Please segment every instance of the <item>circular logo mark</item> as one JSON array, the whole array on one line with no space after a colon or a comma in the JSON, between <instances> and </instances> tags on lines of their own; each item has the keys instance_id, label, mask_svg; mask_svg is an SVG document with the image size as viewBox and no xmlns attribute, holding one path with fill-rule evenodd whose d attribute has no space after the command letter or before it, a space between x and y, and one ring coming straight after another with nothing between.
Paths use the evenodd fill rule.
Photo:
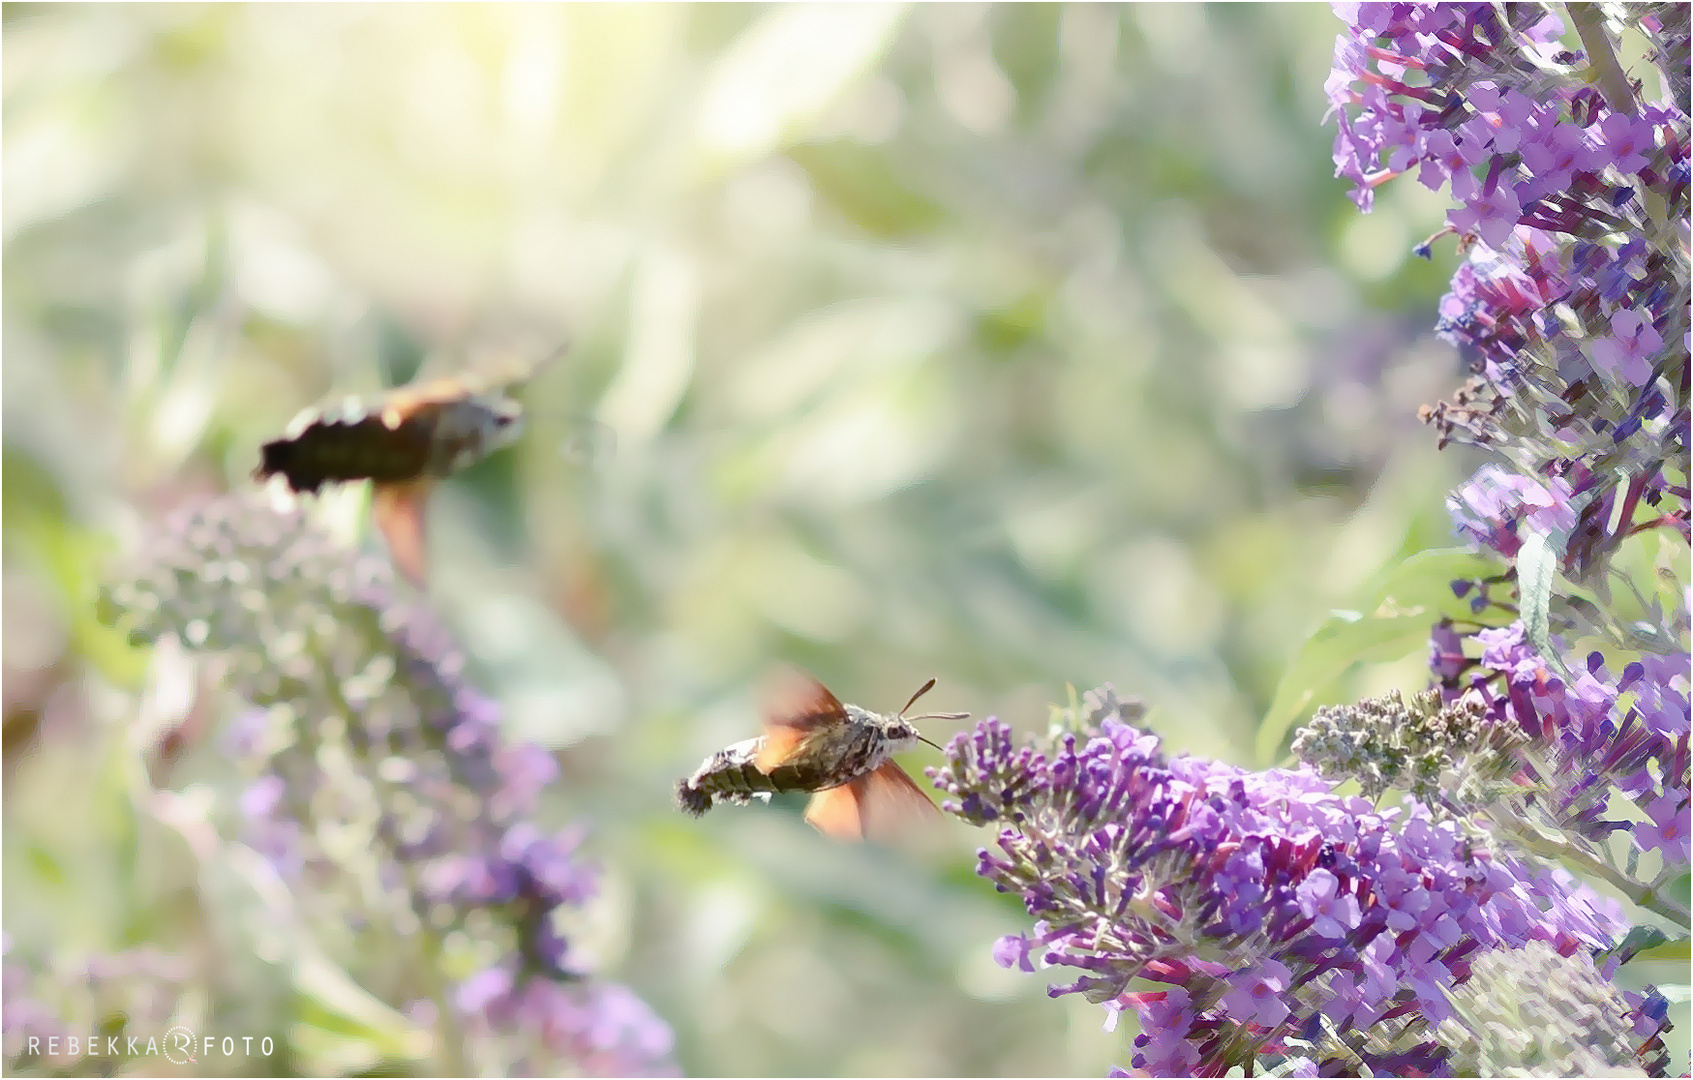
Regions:
<instances>
[{"instance_id":1,"label":"circular logo mark","mask_svg":"<svg viewBox=\"0 0 1693 1080\"><path fill-rule=\"evenodd\" d=\"M184 1026L177 1025L168 1030L165 1035L164 1055L168 1061L179 1066L197 1062L192 1053L195 1039L192 1031Z\"/></svg>"}]
</instances>

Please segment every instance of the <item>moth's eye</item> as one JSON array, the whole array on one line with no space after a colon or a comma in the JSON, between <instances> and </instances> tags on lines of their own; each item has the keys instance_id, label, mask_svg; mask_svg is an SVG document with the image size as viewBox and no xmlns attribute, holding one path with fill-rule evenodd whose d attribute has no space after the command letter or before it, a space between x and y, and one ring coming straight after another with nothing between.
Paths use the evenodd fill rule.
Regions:
<instances>
[{"instance_id":1,"label":"moth's eye","mask_svg":"<svg viewBox=\"0 0 1693 1080\"><path fill-rule=\"evenodd\" d=\"M509 407L500 409L491 416L491 429L494 433L504 436L512 435L521 430L523 417L521 409L513 405Z\"/></svg>"}]
</instances>

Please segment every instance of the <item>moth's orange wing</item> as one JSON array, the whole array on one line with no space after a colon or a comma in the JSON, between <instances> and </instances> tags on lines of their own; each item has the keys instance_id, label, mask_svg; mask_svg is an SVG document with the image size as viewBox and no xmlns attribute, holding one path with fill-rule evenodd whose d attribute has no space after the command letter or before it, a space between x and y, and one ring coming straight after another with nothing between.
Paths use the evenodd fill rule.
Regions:
<instances>
[{"instance_id":1,"label":"moth's orange wing","mask_svg":"<svg viewBox=\"0 0 1693 1080\"><path fill-rule=\"evenodd\" d=\"M755 767L766 773L786 762L805 739L822 729L847 722L845 706L813 676L794 670L783 673L775 682L766 703L764 743L754 760Z\"/></svg>"},{"instance_id":2,"label":"moth's orange wing","mask_svg":"<svg viewBox=\"0 0 1693 1080\"><path fill-rule=\"evenodd\" d=\"M804 819L825 835L838 840L853 842L870 839L886 843L904 839L913 832L932 824L941 817L940 812L902 768L893 761L887 761L875 770L844 785L816 793L808 804Z\"/></svg>"},{"instance_id":3,"label":"moth's orange wing","mask_svg":"<svg viewBox=\"0 0 1693 1080\"><path fill-rule=\"evenodd\" d=\"M466 376L444 376L396 388L384 399L379 415L384 425L390 429L396 429L429 407L438 407L468 398L475 388Z\"/></svg>"},{"instance_id":4,"label":"moth's orange wing","mask_svg":"<svg viewBox=\"0 0 1693 1080\"><path fill-rule=\"evenodd\" d=\"M425 478L408 482L376 485L373 491L372 512L374 521L387 543L394 566L408 579L420 587L424 587L427 572L426 509L432 482Z\"/></svg>"},{"instance_id":5,"label":"moth's orange wing","mask_svg":"<svg viewBox=\"0 0 1693 1080\"><path fill-rule=\"evenodd\" d=\"M477 395L527 382L566 353L568 346L561 346L536 361L530 343L507 343L480 350L468 367L456 373L418 380L392 390L383 401L378 415L386 427L394 429L428 409L441 407L464 401Z\"/></svg>"},{"instance_id":6,"label":"moth's orange wing","mask_svg":"<svg viewBox=\"0 0 1693 1080\"><path fill-rule=\"evenodd\" d=\"M865 838L865 790L872 778L865 776L840 786L815 793L809 801L804 819L825 835L840 841L857 842Z\"/></svg>"},{"instance_id":7,"label":"moth's orange wing","mask_svg":"<svg viewBox=\"0 0 1693 1080\"><path fill-rule=\"evenodd\" d=\"M860 781L864 786L859 795L864 835L885 843L917 827L925 827L941 819L941 812L897 762L888 760Z\"/></svg>"}]
</instances>

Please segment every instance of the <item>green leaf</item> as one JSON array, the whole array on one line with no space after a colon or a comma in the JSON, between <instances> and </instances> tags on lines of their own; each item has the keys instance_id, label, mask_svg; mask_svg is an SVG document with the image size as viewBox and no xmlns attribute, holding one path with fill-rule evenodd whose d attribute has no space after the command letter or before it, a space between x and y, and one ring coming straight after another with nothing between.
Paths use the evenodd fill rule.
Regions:
<instances>
[{"instance_id":1,"label":"green leaf","mask_svg":"<svg viewBox=\"0 0 1693 1080\"><path fill-rule=\"evenodd\" d=\"M1661 929L1651 926L1642 925L1633 927L1619 944L1610 950L1606 950L1606 955L1618 954L1629 957L1648 952L1663 946L1671 940ZM1686 940L1685 937L1679 942L1684 956L1686 951Z\"/></svg>"},{"instance_id":2,"label":"green leaf","mask_svg":"<svg viewBox=\"0 0 1693 1080\"><path fill-rule=\"evenodd\" d=\"M290 1026L287 1039L291 1050L310 1065L310 1070L325 1075L352 1075L376 1069L385 1058L373 1041L332 1028L326 1028L310 1022L302 1021Z\"/></svg>"},{"instance_id":3,"label":"green leaf","mask_svg":"<svg viewBox=\"0 0 1693 1080\"><path fill-rule=\"evenodd\" d=\"M291 1037L295 1050L319 1066L333 1066L332 1071L341 1072L370 1068L382 1061L425 1061L433 1052L433 1037L356 983L351 976L309 946L302 948L294 967L294 984L300 995L300 1023L294 1026Z\"/></svg>"},{"instance_id":4,"label":"green leaf","mask_svg":"<svg viewBox=\"0 0 1693 1080\"><path fill-rule=\"evenodd\" d=\"M1661 895L1676 903L1684 911L1693 906L1693 874L1683 873L1670 881L1660 891Z\"/></svg>"},{"instance_id":5,"label":"green leaf","mask_svg":"<svg viewBox=\"0 0 1693 1080\"><path fill-rule=\"evenodd\" d=\"M1282 678L1259 730L1256 749L1262 761L1273 759L1291 725L1308 710L1318 695L1360 663L1398 660L1425 647L1430 629L1442 617L1468 617L1468 603L1451 592L1452 580L1486 577L1498 570L1493 561L1460 548L1421 552L1400 562L1379 581L1371 614L1337 610L1309 637Z\"/></svg>"},{"instance_id":6,"label":"green leaf","mask_svg":"<svg viewBox=\"0 0 1693 1080\"><path fill-rule=\"evenodd\" d=\"M1548 663L1560 669L1561 665L1551 645L1550 634L1550 610L1552 593L1562 546L1544 532L1528 531L1516 556L1521 612L1525 637Z\"/></svg>"},{"instance_id":7,"label":"green leaf","mask_svg":"<svg viewBox=\"0 0 1693 1080\"><path fill-rule=\"evenodd\" d=\"M1670 961L1686 965L1693 957L1693 950L1687 937L1683 936L1640 950L1633 959L1656 961Z\"/></svg>"},{"instance_id":8,"label":"green leaf","mask_svg":"<svg viewBox=\"0 0 1693 1080\"><path fill-rule=\"evenodd\" d=\"M32 871L41 881L54 885L62 885L65 880L65 875L61 866L51 853L43 848L31 845L28 849L28 862Z\"/></svg>"},{"instance_id":9,"label":"green leaf","mask_svg":"<svg viewBox=\"0 0 1693 1080\"><path fill-rule=\"evenodd\" d=\"M68 651L88 660L110 684L132 688L140 686L145 677L149 653L136 648L127 635L105 619L120 614L101 604L98 575L113 553L115 542L106 534L82 527L47 501L47 495L38 495L38 502L9 502L5 531L8 554L50 590L62 609L69 633ZM19 476L26 487L38 479L34 473L15 467L9 457L5 477Z\"/></svg>"},{"instance_id":10,"label":"green leaf","mask_svg":"<svg viewBox=\"0 0 1693 1080\"><path fill-rule=\"evenodd\" d=\"M1453 594L1450 583L1457 580L1474 580L1498 575L1502 569L1496 559L1464 548L1442 548L1418 552L1403 559L1377 578L1372 594L1375 608L1391 602L1404 610L1419 606L1433 609L1440 617L1465 618L1472 615L1468 600Z\"/></svg>"}]
</instances>

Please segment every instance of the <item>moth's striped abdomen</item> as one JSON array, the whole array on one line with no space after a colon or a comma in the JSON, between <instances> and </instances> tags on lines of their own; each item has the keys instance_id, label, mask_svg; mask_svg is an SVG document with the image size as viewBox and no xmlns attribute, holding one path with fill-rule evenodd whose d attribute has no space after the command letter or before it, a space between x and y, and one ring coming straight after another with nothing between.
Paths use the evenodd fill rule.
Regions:
<instances>
[{"instance_id":1,"label":"moth's striped abdomen","mask_svg":"<svg viewBox=\"0 0 1693 1080\"><path fill-rule=\"evenodd\" d=\"M718 799L743 806L756 797L767 798L773 793L812 792L842 781L821 770L804 766L782 765L766 773L757 768L755 760L764 743L762 736L739 742L716 752L701 765L694 774L677 784L677 803L680 808L696 816L703 815Z\"/></svg>"}]
</instances>

